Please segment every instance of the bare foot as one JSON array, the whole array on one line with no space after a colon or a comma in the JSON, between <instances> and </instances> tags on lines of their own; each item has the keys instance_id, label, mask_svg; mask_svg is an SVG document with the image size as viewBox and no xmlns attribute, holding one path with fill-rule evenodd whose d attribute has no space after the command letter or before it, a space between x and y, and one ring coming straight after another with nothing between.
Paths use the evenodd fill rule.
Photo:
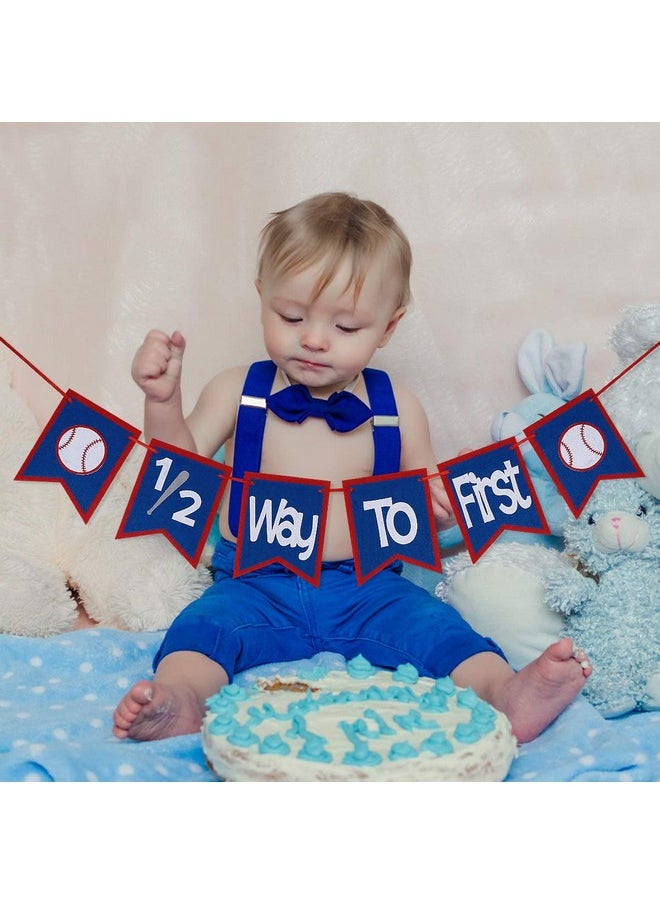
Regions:
<instances>
[{"instance_id":1,"label":"bare foot","mask_svg":"<svg viewBox=\"0 0 660 904\"><path fill-rule=\"evenodd\" d=\"M574 649L571 638L565 637L549 646L539 657L513 676L503 687L499 708L508 716L514 733L520 743L524 743L534 739L568 706L581 690L592 671L591 665L584 651Z\"/></svg>"},{"instance_id":2,"label":"bare foot","mask_svg":"<svg viewBox=\"0 0 660 904\"><path fill-rule=\"evenodd\" d=\"M113 734L119 738L129 738L141 741L155 740L185 734L197 733L200 729L204 713L204 708L194 690L185 686L172 686L156 682L143 680L136 683L120 702L115 711Z\"/></svg>"}]
</instances>

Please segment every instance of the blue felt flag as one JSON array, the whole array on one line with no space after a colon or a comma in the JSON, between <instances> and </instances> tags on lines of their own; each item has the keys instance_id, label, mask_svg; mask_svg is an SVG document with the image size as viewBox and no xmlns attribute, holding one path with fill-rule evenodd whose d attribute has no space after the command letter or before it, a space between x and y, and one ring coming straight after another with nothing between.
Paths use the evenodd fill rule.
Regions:
<instances>
[{"instance_id":1,"label":"blue felt flag","mask_svg":"<svg viewBox=\"0 0 660 904\"><path fill-rule=\"evenodd\" d=\"M643 476L643 472L635 460L608 414L593 391L587 390L575 399L526 429L525 434L536 450L575 517L577 518L600 480Z\"/></svg>"},{"instance_id":2,"label":"blue felt flag","mask_svg":"<svg viewBox=\"0 0 660 904\"><path fill-rule=\"evenodd\" d=\"M117 534L117 538L162 533L194 567L198 564L231 471L225 465L152 439Z\"/></svg>"},{"instance_id":3,"label":"blue felt flag","mask_svg":"<svg viewBox=\"0 0 660 904\"><path fill-rule=\"evenodd\" d=\"M476 561L504 530L548 534L549 529L519 448L508 439L438 465L448 495L472 560Z\"/></svg>"},{"instance_id":4,"label":"blue felt flag","mask_svg":"<svg viewBox=\"0 0 660 904\"><path fill-rule=\"evenodd\" d=\"M344 481L343 485L358 583L362 583L394 561L401 560L437 571L442 570L426 470L421 469L394 474Z\"/></svg>"},{"instance_id":5,"label":"blue felt flag","mask_svg":"<svg viewBox=\"0 0 660 904\"><path fill-rule=\"evenodd\" d=\"M319 584L330 482L249 472L245 472L234 574L238 576L272 563L277 562L315 585Z\"/></svg>"},{"instance_id":6,"label":"blue felt flag","mask_svg":"<svg viewBox=\"0 0 660 904\"><path fill-rule=\"evenodd\" d=\"M139 435L139 430L112 415L71 390L68 390L14 479L57 482L61 483L84 521L88 522Z\"/></svg>"}]
</instances>

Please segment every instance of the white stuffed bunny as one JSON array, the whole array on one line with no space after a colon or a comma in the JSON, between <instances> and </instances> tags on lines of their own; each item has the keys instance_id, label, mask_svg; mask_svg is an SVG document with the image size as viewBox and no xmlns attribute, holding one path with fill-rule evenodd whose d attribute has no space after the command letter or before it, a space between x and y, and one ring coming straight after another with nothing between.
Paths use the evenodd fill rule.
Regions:
<instances>
[{"instance_id":1,"label":"white stuffed bunny","mask_svg":"<svg viewBox=\"0 0 660 904\"><path fill-rule=\"evenodd\" d=\"M81 611L99 625L129 630L159 630L168 627L175 615L212 581L207 566L192 567L162 535L144 536L118 540L114 539L137 476L144 451L135 447L87 524L82 521L61 484L41 481L18 481L14 478L38 438L39 431L32 413L11 386L7 358L0 354L0 533L0 633L43 637L90 624L88 619L81 619Z\"/></svg>"},{"instance_id":2,"label":"white stuffed bunny","mask_svg":"<svg viewBox=\"0 0 660 904\"><path fill-rule=\"evenodd\" d=\"M639 481L647 491L660 500L660 348L657 348L626 373L601 395L601 400L646 476ZM610 345L620 359L620 373L637 360L660 341L660 303L628 308L613 330L610 339Z\"/></svg>"}]
</instances>

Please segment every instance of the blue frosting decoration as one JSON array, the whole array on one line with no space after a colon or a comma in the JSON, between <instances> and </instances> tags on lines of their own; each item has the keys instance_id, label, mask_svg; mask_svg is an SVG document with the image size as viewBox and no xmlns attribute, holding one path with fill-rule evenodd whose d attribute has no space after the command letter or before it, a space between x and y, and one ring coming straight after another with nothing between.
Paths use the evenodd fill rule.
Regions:
<instances>
[{"instance_id":1,"label":"blue frosting decoration","mask_svg":"<svg viewBox=\"0 0 660 904\"><path fill-rule=\"evenodd\" d=\"M363 714L365 718L375 721L377 725L378 729L374 736L389 735L397 734L396 733L395 729L388 725L382 716L373 709L369 708L364 710Z\"/></svg>"},{"instance_id":2,"label":"blue frosting decoration","mask_svg":"<svg viewBox=\"0 0 660 904\"><path fill-rule=\"evenodd\" d=\"M290 703L287 708L287 712L292 715L298 713L304 714L305 712L316 711L320 708L320 703L314 699L309 689L308 688L305 698Z\"/></svg>"},{"instance_id":3,"label":"blue frosting decoration","mask_svg":"<svg viewBox=\"0 0 660 904\"><path fill-rule=\"evenodd\" d=\"M298 758L315 762L323 762L325 763L332 762L332 756L325 747L327 740L321 736L309 734L302 748L297 754Z\"/></svg>"},{"instance_id":4,"label":"blue frosting decoration","mask_svg":"<svg viewBox=\"0 0 660 904\"><path fill-rule=\"evenodd\" d=\"M377 765L382 761L382 757L375 752L370 750L366 741L359 737L356 727L356 723L349 723L344 720L339 722L339 726L344 732L349 740L354 746L353 750L346 753L342 760L343 764L358 766L372 766Z\"/></svg>"},{"instance_id":5,"label":"blue frosting decoration","mask_svg":"<svg viewBox=\"0 0 660 904\"><path fill-rule=\"evenodd\" d=\"M471 722L457 724L454 734L454 738L459 741L466 744L475 743L479 740L482 734L478 726L475 725Z\"/></svg>"},{"instance_id":6,"label":"blue frosting decoration","mask_svg":"<svg viewBox=\"0 0 660 904\"><path fill-rule=\"evenodd\" d=\"M432 734L420 744L420 750L428 751L438 756L446 755L453 752L453 747L450 741L447 739L444 731L437 731Z\"/></svg>"},{"instance_id":7,"label":"blue frosting decoration","mask_svg":"<svg viewBox=\"0 0 660 904\"><path fill-rule=\"evenodd\" d=\"M264 718L273 718L280 721L290 721L290 714L287 712L282 713L278 711L269 703L263 703L262 710L264 714Z\"/></svg>"},{"instance_id":8,"label":"blue frosting decoration","mask_svg":"<svg viewBox=\"0 0 660 904\"><path fill-rule=\"evenodd\" d=\"M357 695L355 693L347 691L339 691L333 695L332 703L348 703L353 702L358 699Z\"/></svg>"},{"instance_id":9,"label":"blue frosting decoration","mask_svg":"<svg viewBox=\"0 0 660 904\"><path fill-rule=\"evenodd\" d=\"M247 724L252 727L257 726L269 717L262 709L256 706L252 706L247 709L247 714L249 717Z\"/></svg>"},{"instance_id":10,"label":"blue frosting decoration","mask_svg":"<svg viewBox=\"0 0 660 904\"><path fill-rule=\"evenodd\" d=\"M291 719L291 727L286 732L287 737L294 739L301 738L305 738L309 733L306 727L306 719L301 715L294 714L293 716L289 716Z\"/></svg>"},{"instance_id":11,"label":"blue frosting decoration","mask_svg":"<svg viewBox=\"0 0 660 904\"><path fill-rule=\"evenodd\" d=\"M434 690L424 693L420 698L419 706L421 711L440 712L444 712L448 711L448 695L445 693L434 689Z\"/></svg>"},{"instance_id":12,"label":"blue frosting decoration","mask_svg":"<svg viewBox=\"0 0 660 904\"><path fill-rule=\"evenodd\" d=\"M357 696L360 701L373 700L382 700L386 699L386 693L375 685L370 685L368 688L360 690Z\"/></svg>"},{"instance_id":13,"label":"blue frosting decoration","mask_svg":"<svg viewBox=\"0 0 660 904\"><path fill-rule=\"evenodd\" d=\"M279 734L273 733L264 737L259 744L259 752L262 754L276 754L284 756L290 754L290 746L283 740Z\"/></svg>"},{"instance_id":14,"label":"blue frosting decoration","mask_svg":"<svg viewBox=\"0 0 660 904\"><path fill-rule=\"evenodd\" d=\"M482 730L482 734L486 734L493 729L496 721L496 714L494 710L489 704L484 701L480 701L472 710L470 721L476 725Z\"/></svg>"},{"instance_id":15,"label":"blue frosting decoration","mask_svg":"<svg viewBox=\"0 0 660 904\"><path fill-rule=\"evenodd\" d=\"M382 762L382 757L374 751L370 750L366 741L357 738L354 742L354 749L346 753L341 761L347 765L358 766L375 766Z\"/></svg>"},{"instance_id":16,"label":"blue frosting decoration","mask_svg":"<svg viewBox=\"0 0 660 904\"><path fill-rule=\"evenodd\" d=\"M406 663L398 666L392 676L392 680L406 684L415 684L419 679L419 672L411 663Z\"/></svg>"},{"instance_id":17,"label":"blue frosting decoration","mask_svg":"<svg viewBox=\"0 0 660 904\"><path fill-rule=\"evenodd\" d=\"M221 713L216 715L209 725L209 732L213 735L219 735L226 734L232 730L238 724L232 714Z\"/></svg>"},{"instance_id":18,"label":"blue frosting decoration","mask_svg":"<svg viewBox=\"0 0 660 904\"><path fill-rule=\"evenodd\" d=\"M238 710L238 705L231 699L218 694L210 698L207 702L208 707L211 712L218 715L234 715Z\"/></svg>"},{"instance_id":19,"label":"blue frosting decoration","mask_svg":"<svg viewBox=\"0 0 660 904\"><path fill-rule=\"evenodd\" d=\"M321 680L327 676L328 670L325 666L318 664L307 668L302 667L296 672L296 677L304 681L317 681Z\"/></svg>"},{"instance_id":20,"label":"blue frosting decoration","mask_svg":"<svg viewBox=\"0 0 660 904\"><path fill-rule=\"evenodd\" d=\"M259 742L258 736L252 732L249 726L236 724L232 731L227 736L227 741L235 746L244 747L249 747Z\"/></svg>"},{"instance_id":21,"label":"blue frosting decoration","mask_svg":"<svg viewBox=\"0 0 660 904\"><path fill-rule=\"evenodd\" d=\"M427 720L423 719L419 711L415 710L411 710L406 714L393 716L393 721L397 723L402 729L409 731L416 729L440 728L436 720Z\"/></svg>"},{"instance_id":22,"label":"blue frosting decoration","mask_svg":"<svg viewBox=\"0 0 660 904\"><path fill-rule=\"evenodd\" d=\"M419 751L407 741L404 741L393 744L388 755L388 759L392 761L414 758L419 756Z\"/></svg>"},{"instance_id":23,"label":"blue frosting decoration","mask_svg":"<svg viewBox=\"0 0 660 904\"><path fill-rule=\"evenodd\" d=\"M369 729L364 719L359 719L353 722L353 726L355 733L365 738L374 738L380 736L380 732L377 730Z\"/></svg>"},{"instance_id":24,"label":"blue frosting decoration","mask_svg":"<svg viewBox=\"0 0 660 904\"><path fill-rule=\"evenodd\" d=\"M456 687L453 681L449 676L446 676L435 680L434 689L443 693L444 693L448 696L453 696L456 692Z\"/></svg>"},{"instance_id":25,"label":"blue frosting decoration","mask_svg":"<svg viewBox=\"0 0 660 904\"><path fill-rule=\"evenodd\" d=\"M398 687L396 686L390 686L385 693L385 699L393 699L402 702L416 702L416 697L413 691L407 686Z\"/></svg>"},{"instance_id":26,"label":"blue frosting decoration","mask_svg":"<svg viewBox=\"0 0 660 904\"><path fill-rule=\"evenodd\" d=\"M464 708L472 709L480 702L480 699L476 693L472 688L467 688L459 691L457 694L457 705Z\"/></svg>"},{"instance_id":27,"label":"blue frosting decoration","mask_svg":"<svg viewBox=\"0 0 660 904\"><path fill-rule=\"evenodd\" d=\"M228 684L221 688L219 693L221 698L223 698L238 701L242 701L248 698L248 690L240 685L232 684Z\"/></svg>"},{"instance_id":28,"label":"blue frosting decoration","mask_svg":"<svg viewBox=\"0 0 660 904\"><path fill-rule=\"evenodd\" d=\"M370 677L376 673L377 669L371 665L369 661L361 654L357 654L359 655L349 660L346 664L347 671L350 677L354 679L362 679Z\"/></svg>"}]
</instances>

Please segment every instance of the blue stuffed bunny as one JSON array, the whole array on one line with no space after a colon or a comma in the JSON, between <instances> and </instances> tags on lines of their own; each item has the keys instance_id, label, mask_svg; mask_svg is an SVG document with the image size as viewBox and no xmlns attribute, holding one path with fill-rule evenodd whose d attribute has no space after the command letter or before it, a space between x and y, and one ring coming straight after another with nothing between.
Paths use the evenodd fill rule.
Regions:
<instances>
[{"instance_id":1,"label":"blue stuffed bunny","mask_svg":"<svg viewBox=\"0 0 660 904\"><path fill-rule=\"evenodd\" d=\"M509 437L517 437L522 444L521 451L552 535L543 535L512 531L505 531L477 563L473 564L468 552L461 552L443 561L443 575L435 590L436 596L456 609L481 633L491 637L499 644L514 668L522 668L559 637L563 626L563 616L546 605L541 579L546 570L564 567L572 572L572 563L562 555L564 525L570 514L568 507L531 444L524 441L523 430L562 406L582 392L586 343L558 344L546 330L537 329L529 333L521 345L517 358L519 375L530 394L513 408L498 415L491 426L491 438L496 442Z\"/></svg>"},{"instance_id":2,"label":"blue stuffed bunny","mask_svg":"<svg viewBox=\"0 0 660 904\"><path fill-rule=\"evenodd\" d=\"M572 638L576 646L588 651L594 670L582 692L605 718L615 717L635 709L655 709L659 707L660 649L660 504L634 480L620 479L600 482L578 518L569 518L564 530L566 551L578 565L576 569L553 568L543 578L547 604L552 610L565 614L564 633Z\"/></svg>"},{"instance_id":3,"label":"blue stuffed bunny","mask_svg":"<svg viewBox=\"0 0 660 904\"><path fill-rule=\"evenodd\" d=\"M586 345L583 341L570 344L557 344L549 333L540 328L529 333L521 345L517 359L519 375L530 394L510 410L500 413L491 424L491 436L494 442L510 437L522 437L523 430L578 396L583 386ZM551 535L506 532L500 539L546 545L558 549L562 548L562 529L570 513L565 502L536 452L527 441L521 445L522 455L550 529Z\"/></svg>"}]
</instances>

